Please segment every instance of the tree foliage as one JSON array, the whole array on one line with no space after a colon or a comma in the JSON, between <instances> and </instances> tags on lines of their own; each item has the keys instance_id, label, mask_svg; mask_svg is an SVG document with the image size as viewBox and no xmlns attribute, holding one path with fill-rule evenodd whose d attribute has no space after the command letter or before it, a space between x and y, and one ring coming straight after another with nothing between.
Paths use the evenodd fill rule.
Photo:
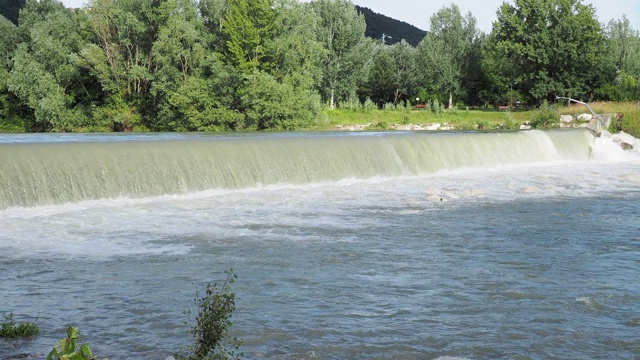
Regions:
<instances>
[{"instance_id":1,"label":"tree foliage","mask_svg":"<svg viewBox=\"0 0 640 360\"><path fill-rule=\"evenodd\" d=\"M317 27L316 38L322 45L325 50L325 55L322 66L322 81L319 88L323 100L329 102L331 109L335 103L347 100L354 93L358 84L364 82L369 59L372 50L371 41L364 36L366 25L363 15L359 14L351 2L347 0L317 0L311 3L319 19L319 26Z\"/></svg>"},{"instance_id":2,"label":"tree foliage","mask_svg":"<svg viewBox=\"0 0 640 360\"><path fill-rule=\"evenodd\" d=\"M503 61L499 62L504 74L515 71L515 76L504 76L513 80L513 86L533 102L538 102L544 99L553 102L556 96L588 97L604 82L607 71L601 67L606 63L604 34L595 14L593 6L584 4L579 0L515 0L514 4L503 3L498 12L498 18L494 25L490 47Z\"/></svg>"},{"instance_id":3,"label":"tree foliage","mask_svg":"<svg viewBox=\"0 0 640 360\"><path fill-rule=\"evenodd\" d=\"M78 32L78 20L74 12L65 8L62 4L54 0L28 0L20 16L20 25L19 32L26 41L19 44L13 55L13 66L7 81L8 89L17 95L34 113L36 130L67 131L86 124L85 108L78 105L86 95L81 81L82 75L81 71L71 60L74 53L78 51L83 39Z\"/></svg>"},{"instance_id":4,"label":"tree foliage","mask_svg":"<svg viewBox=\"0 0 640 360\"><path fill-rule=\"evenodd\" d=\"M476 24L476 19L469 13L463 17L457 5L453 4L449 7L444 7L432 16L430 30L419 46L419 59L422 71L423 82L428 85L433 92L444 94L448 97L449 107L453 107L453 98L462 95L464 91L462 80L465 76L466 65L469 60L470 52L479 34Z\"/></svg>"},{"instance_id":5,"label":"tree foliage","mask_svg":"<svg viewBox=\"0 0 640 360\"><path fill-rule=\"evenodd\" d=\"M430 30L417 47L402 41L394 43L366 38L367 20L349 0L162 0L88 0L83 9L67 9L57 0L8 0L3 3L23 6L16 24L0 16L0 129L32 131L193 131L292 130L313 126L323 106L356 108L404 104L417 98L470 106L502 104L520 99L534 106L559 95L585 99L630 100L640 97L640 36L625 16L601 26L592 7L577 0L518 0L502 4L491 34L479 33L474 16L461 14L457 5L442 8L432 17Z\"/></svg>"},{"instance_id":6,"label":"tree foliage","mask_svg":"<svg viewBox=\"0 0 640 360\"><path fill-rule=\"evenodd\" d=\"M610 56L610 61L616 72L615 82L611 83L600 89L600 96L606 100L615 100L619 101L628 100L638 100L640 97L640 33L632 28L629 21L624 14L622 18L610 21L605 29L607 40L607 49L606 53Z\"/></svg>"},{"instance_id":7,"label":"tree foliage","mask_svg":"<svg viewBox=\"0 0 640 360\"><path fill-rule=\"evenodd\" d=\"M274 37L274 16L272 0L228 0L229 8L226 15L223 27L226 36L227 54L228 59L233 65L237 66L246 73L250 73L256 69L267 70L271 68L269 46Z\"/></svg>"}]
</instances>

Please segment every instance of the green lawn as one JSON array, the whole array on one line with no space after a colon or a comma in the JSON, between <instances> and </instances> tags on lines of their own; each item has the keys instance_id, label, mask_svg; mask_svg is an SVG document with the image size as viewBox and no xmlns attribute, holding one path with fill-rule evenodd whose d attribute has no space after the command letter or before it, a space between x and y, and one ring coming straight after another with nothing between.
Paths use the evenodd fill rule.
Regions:
<instances>
[{"instance_id":1,"label":"green lawn","mask_svg":"<svg viewBox=\"0 0 640 360\"><path fill-rule=\"evenodd\" d=\"M510 129L519 129L521 125L533 119L538 112L537 109L507 111L501 110L444 110L437 113L429 110L402 109L398 110L363 110L327 109L322 112L315 126L311 130L335 130L340 126L345 129L350 126L371 124L366 129L381 130L393 128L393 125L415 125L426 126L436 123L442 124L447 123L452 125L456 130L489 129L503 128ZM633 102L625 102L623 103L591 103L590 106L597 114L619 113L623 114L622 120L619 124L620 128L615 128L616 123L609 131L616 132L621 130L640 138L640 104ZM567 107L556 104L558 121L560 115L565 114L576 116L590 111L583 105L579 105Z\"/></svg>"},{"instance_id":2,"label":"green lawn","mask_svg":"<svg viewBox=\"0 0 640 360\"><path fill-rule=\"evenodd\" d=\"M362 125L371 124L369 129L386 129L394 125L406 125L410 124L426 126L436 123L450 123L456 130L483 129L494 129L500 126L507 128L517 128L530 119L530 111L464 110L442 111L437 113L429 110L351 110L336 109L323 111L321 118L317 123L316 130L334 130L338 126Z\"/></svg>"}]
</instances>

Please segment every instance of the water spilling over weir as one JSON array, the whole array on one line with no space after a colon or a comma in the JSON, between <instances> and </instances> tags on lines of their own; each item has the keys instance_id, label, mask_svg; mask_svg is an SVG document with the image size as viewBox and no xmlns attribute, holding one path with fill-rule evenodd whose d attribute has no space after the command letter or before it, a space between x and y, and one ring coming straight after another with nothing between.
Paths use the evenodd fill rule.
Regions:
<instances>
[{"instance_id":1,"label":"water spilling over weir","mask_svg":"<svg viewBox=\"0 0 640 360\"><path fill-rule=\"evenodd\" d=\"M14 141L8 136L0 147L0 209L124 197L138 198L171 194L182 194L212 189L233 189L280 184L302 184L337 181L348 178L360 178L406 176L470 167L492 167L508 165L583 160L589 159L593 137L587 130L567 131L534 131L503 133L439 133L284 134L232 136L178 136L169 139L159 136L102 137L99 141L83 141L81 137L61 137L32 142Z\"/></svg>"},{"instance_id":2,"label":"water spilling over weir","mask_svg":"<svg viewBox=\"0 0 640 360\"><path fill-rule=\"evenodd\" d=\"M36 321L42 333L29 339L0 339L0 359L44 358L71 324L78 326L85 341L99 358L157 360L173 355L192 340L184 309L193 307L194 292L224 278L224 271L233 268L238 277L231 335L245 340L240 349L248 359L435 359L439 358L484 359L542 358L631 359L639 356L640 289L636 280L640 261L640 153L622 150L612 137L594 137L587 130L502 132L420 133L415 132L216 134L0 134L0 312L14 313L16 322Z\"/></svg>"}]
</instances>

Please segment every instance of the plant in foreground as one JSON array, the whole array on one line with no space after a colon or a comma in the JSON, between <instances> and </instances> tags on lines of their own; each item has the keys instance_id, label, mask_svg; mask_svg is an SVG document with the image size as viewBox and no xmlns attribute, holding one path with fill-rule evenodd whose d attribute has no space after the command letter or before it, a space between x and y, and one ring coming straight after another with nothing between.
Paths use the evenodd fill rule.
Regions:
<instances>
[{"instance_id":1,"label":"plant in foreground","mask_svg":"<svg viewBox=\"0 0 640 360\"><path fill-rule=\"evenodd\" d=\"M88 344L83 344L78 348L78 344L79 332L77 328L70 325L67 331L67 337L59 342L51 351L47 356L46 360L90 360L95 358L92 354Z\"/></svg>"},{"instance_id":2,"label":"plant in foreground","mask_svg":"<svg viewBox=\"0 0 640 360\"><path fill-rule=\"evenodd\" d=\"M24 323L16 324L13 319L13 312L8 315L3 313L4 321L0 325L0 337L9 338L21 337L25 337L35 335L39 333L39 327L34 323L28 322Z\"/></svg>"},{"instance_id":3,"label":"plant in foreground","mask_svg":"<svg viewBox=\"0 0 640 360\"><path fill-rule=\"evenodd\" d=\"M224 359L239 359L244 355L237 352L243 340L230 336L228 332L232 325L231 318L232 313L235 309L235 293L231 292L231 286L238 277L229 269L225 282L219 286L217 282L212 285L208 283L204 296L200 298L196 292L195 303L198 308L198 312L195 318L196 323L192 328L191 332L195 340L193 345L187 347L187 355L176 354L176 358L183 360Z\"/></svg>"}]
</instances>

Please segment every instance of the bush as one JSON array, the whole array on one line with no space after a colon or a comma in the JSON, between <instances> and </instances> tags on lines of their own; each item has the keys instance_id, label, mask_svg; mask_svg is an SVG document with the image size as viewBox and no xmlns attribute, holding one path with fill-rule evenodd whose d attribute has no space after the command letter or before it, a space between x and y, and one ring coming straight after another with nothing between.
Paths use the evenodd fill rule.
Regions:
<instances>
[{"instance_id":1,"label":"bush","mask_svg":"<svg viewBox=\"0 0 640 360\"><path fill-rule=\"evenodd\" d=\"M196 322L191 331L195 341L194 344L186 348L187 355L176 354L176 358L181 360L226 359L238 359L244 355L237 352L243 341L235 337L231 338L228 332L232 325L231 318L232 313L235 309L235 293L231 292L231 286L238 277L229 269L225 282L218 287L218 283L208 284L204 296L200 298L197 293L194 301L199 310L195 318Z\"/></svg>"},{"instance_id":2,"label":"bush","mask_svg":"<svg viewBox=\"0 0 640 360\"><path fill-rule=\"evenodd\" d=\"M504 128L509 129L515 129L519 126L512 112L508 110L504 112L505 119Z\"/></svg>"},{"instance_id":3,"label":"bush","mask_svg":"<svg viewBox=\"0 0 640 360\"><path fill-rule=\"evenodd\" d=\"M28 322L24 323L16 324L13 319L13 313L8 314L10 315L3 314L4 320L0 325L0 338L7 338L26 337L38 334L40 330L38 326L34 323Z\"/></svg>"},{"instance_id":4,"label":"bush","mask_svg":"<svg viewBox=\"0 0 640 360\"><path fill-rule=\"evenodd\" d=\"M339 108L342 109L352 111L358 111L362 110L362 106L357 96L353 95L346 100L346 101L342 102L339 104Z\"/></svg>"},{"instance_id":5,"label":"bush","mask_svg":"<svg viewBox=\"0 0 640 360\"><path fill-rule=\"evenodd\" d=\"M293 78L278 83L277 79L266 73L257 71L246 77L246 82L242 90L241 104L245 111L248 130L295 130L305 128L313 124L320 111L320 99L312 90L301 85Z\"/></svg>"},{"instance_id":6,"label":"bush","mask_svg":"<svg viewBox=\"0 0 640 360\"><path fill-rule=\"evenodd\" d=\"M435 99L430 102L430 107L431 111L437 114L439 114L441 113L443 109L441 104L440 103L437 99Z\"/></svg>"},{"instance_id":7,"label":"bush","mask_svg":"<svg viewBox=\"0 0 640 360\"><path fill-rule=\"evenodd\" d=\"M530 123L533 128L546 128L551 126L556 123L559 119L559 114L553 105L549 105L545 100L542 105L536 110L531 113L531 118Z\"/></svg>"},{"instance_id":8,"label":"bush","mask_svg":"<svg viewBox=\"0 0 640 360\"><path fill-rule=\"evenodd\" d=\"M377 110L378 108L376 104L368 97L367 97L363 106L363 110L364 109L366 113L366 111L370 111Z\"/></svg>"}]
</instances>

